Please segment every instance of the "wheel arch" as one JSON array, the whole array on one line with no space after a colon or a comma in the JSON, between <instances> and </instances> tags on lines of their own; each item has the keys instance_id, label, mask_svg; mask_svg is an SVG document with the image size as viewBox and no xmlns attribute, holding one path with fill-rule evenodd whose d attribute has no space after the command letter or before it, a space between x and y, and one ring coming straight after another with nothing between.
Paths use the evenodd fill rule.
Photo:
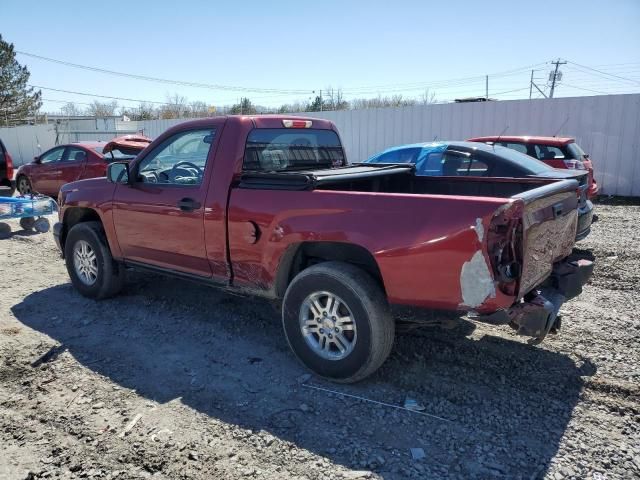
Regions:
<instances>
[{"instance_id":1,"label":"wheel arch","mask_svg":"<svg viewBox=\"0 0 640 480\"><path fill-rule=\"evenodd\" d=\"M96 210L86 207L70 207L65 210L63 220L62 218L63 227L60 236L60 243L62 251L64 253L65 244L68 233L74 226L80 223L97 221L103 224L102 219Z\"/></svg>"},{"instance_id":2,"label":"wheel arch","mask_svg":"<svg viewBox=\"0 0 640 480\"><path fill-rule=\"evenodd\" d=\"M354 265L366 271L380 286L386 294L383 278L377 262L372 253L363 246L351 243L327 241L302 242L293 244L286 249L279 262L275 280L275 294L277 298L283 298L288 286L296 275L310 266L329 261L339 261Z\"/></svg>"}]
</instances>

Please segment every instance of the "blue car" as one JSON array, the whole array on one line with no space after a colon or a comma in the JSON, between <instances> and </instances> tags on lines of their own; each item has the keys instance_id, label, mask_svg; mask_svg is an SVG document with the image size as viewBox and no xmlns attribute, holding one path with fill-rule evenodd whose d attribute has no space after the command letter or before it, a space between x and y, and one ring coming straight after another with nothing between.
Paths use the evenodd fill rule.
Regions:
<instances>
[{"instance_id":1,"label":"blue car","mask_svg":"<svg viewBox=\"0 0 640 480\"><path fill-rule=\"evenodd\" d=\"M521 178L534 177L541 177L553 179L574 179L578 181L581 192L578 210L579 216L576 240L581 240L589 234L593 216L593 203L587 199L588 179L587 171L556 169L530 156L505 147L464 141L418 143L392 147L369 158L363 163L382 164L415 163L415 174L421 176L441 176L445 177L466 176Z\"/></svg>"}]
</instances>

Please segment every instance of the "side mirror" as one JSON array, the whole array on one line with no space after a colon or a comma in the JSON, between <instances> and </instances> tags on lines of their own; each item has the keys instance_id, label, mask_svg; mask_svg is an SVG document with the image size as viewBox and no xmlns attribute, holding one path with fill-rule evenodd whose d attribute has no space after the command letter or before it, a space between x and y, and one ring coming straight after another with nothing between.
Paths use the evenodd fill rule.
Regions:
<instances>
[{"instance_id":1,"label":"side mirror","mask_svg":"<svg viewBox=\"0 0 640 480\"><path fill-rule=\"evenodd\" d=\"M107 178L109 182L113 183L126 184L130 184L129 166L127 162L115 162L108 165L107 170Z\"/></svg>"},{"instance_id":2,"label":"side mirror","mask_svg":"<svg viewBox=\"0 0 640 480\"><path fill-rule=\"evenodd\" d=\"M38 156L34 156L33 161L33 163L37 163L37 164L41 163L40 157Z\"/></svg>"}]
</instances>

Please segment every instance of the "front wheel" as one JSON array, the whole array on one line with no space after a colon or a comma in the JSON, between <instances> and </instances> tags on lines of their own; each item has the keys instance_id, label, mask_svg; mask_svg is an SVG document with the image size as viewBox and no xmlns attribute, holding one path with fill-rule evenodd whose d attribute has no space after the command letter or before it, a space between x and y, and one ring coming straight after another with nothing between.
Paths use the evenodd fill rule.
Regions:
<instances>
[{"instance_id":1,"label":"front wheel","mask_svg":"<svg viewBox=\"0 0 640 480\"><path fill-rule=\"evenodd\" d=\"M375 372L387 358L392 348L395 329L394 322L383 290L371 276L359 268L342 262L325 262L304 270L293 279L286 292L283 304L282 318L285 335L293 352L304 365L319 375L338 382L351 383L361 380Z\"/></svg>"},{"instance_id":2,"label":"front wheel","mask_svg":"<svg viewBox=\"0 0 640 480\"><path fill-rule=\"evenodd\" d=\"M65 244L65 259L67 270L73 285L83 296L95 299L103 299L114 295L121 289L124 278L124 271L113 259L100 222L87 222L77 224L69 231Z\"/></svg>"}]
</instances>

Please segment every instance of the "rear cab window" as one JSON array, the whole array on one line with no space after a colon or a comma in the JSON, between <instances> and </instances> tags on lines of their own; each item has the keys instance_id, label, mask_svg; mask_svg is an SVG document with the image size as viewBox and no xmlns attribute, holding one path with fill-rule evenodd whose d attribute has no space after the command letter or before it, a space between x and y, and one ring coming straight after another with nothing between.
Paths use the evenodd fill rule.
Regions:
<instances>
[{"instance_id":1,"label":"rear cab window","mask_svg":"<svg viewBox=\"0 0 640 480\"><path fill-rule=\"evenodd\" d=\"M315 129L300 129L282 128L264 129L260 128L251 130L247 138L243 167L243 171L252 171L271 172L314 169L326 169L346 166L346 160L343 148L337 133L333 130Z\"/></svg>"}]
</instances>

